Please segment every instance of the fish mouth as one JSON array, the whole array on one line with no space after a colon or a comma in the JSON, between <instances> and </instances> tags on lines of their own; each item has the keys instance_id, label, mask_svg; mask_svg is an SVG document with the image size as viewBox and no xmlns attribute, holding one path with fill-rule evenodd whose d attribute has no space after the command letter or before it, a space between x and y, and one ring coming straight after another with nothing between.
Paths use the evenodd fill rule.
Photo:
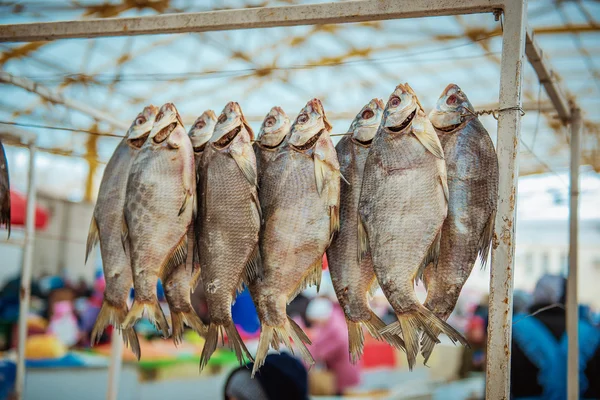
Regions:
<instances>
[{"instance_id":1,"label":"fish mouth","mask_svg":"<svg viewBox=\"0 0 600 400\"><path fill-rule=\"evenodd\" d=\"M353 138L351 139L360 145L365 146L370 146L372 144L373 140L373 139L366 140L362 141L356 138Z\"/></svg>"},{"instance_id":2,"label":"fish mouth","mask_svg":"<svg viewBox=\"0 0 600 400\"><path fill-rule=\"evenodd\" d=\"M411 123L415 116L417 111L417 109L415 109L399 126L393 127L387 127L386 129L392 132L396 133L401 131L408 127Z\"/></svg>"},{"instance_id":3,"label":"fish mouth","mask_svg":"<svg viewBox=\"0 0 600 400\"><path fill-rule=\"evenodd\" d=\"M151 132L150 130L146 132L141 136L136 138L128 139L128 143L134 148L136 149L140 149L147 139Z\"/></svg>"},{"instance_id":4,"label":"fish mouth","mask_svg":"<svg viewBox=\"0 0 600 400\"><path fill-rule=\"evenodd\" d=\"M308 150L314 146L318 140L325 130L326 129L322 129L315 135L302 145L291 145L291 148L292 147L298 151L302 152Z\"/></svg>"},{"instance_id":5,"label":"fish mouth","mask_svg":"<svg viewBox=\"0 0 600 400\"><path fill-rule=\"evenodd\" d=\"M435 129L446 133L449 133L454 131L461 127L464 123L461 122L461 123L448 126L444 127L435 127Z\"/></svg>"},{"instance_id":6,"label":"fish mouth","mask_svg":"<svg viewBox=\"0 0 600 400\"><path fill-rule=\"evenodd\" d=\"M206 147L206 146L208 142L206 142L199 146L194 146L193 149L194 153L202 153Z\"/></svg>"},{"instance_id":7,"label":"fish mouth","mask_svg":"<svg viewBox=\"0 0 600 400\"><path fill-rule=\"evenodd\" d=\"M219 148L223 148L229 145L240 131L242 130L242 125L238 125L238 126L234 128L230 131L224 135L218 140L213 144Z\"/></svg>"},{"instance_id":8,"label":"fish mouth","mask_svg":"<svg viewBox=\"0 0 600 400\"><path fill-rule=\"evenodd\" d=\"M177 126L178 122L173 122L160 130L154 137L153 139L155 143L162 143L172 132Z\"/></svg>"},{"instance_id":9,"label":"fish mouth","mask_svg":"<svg viewBox=\"0 0 600 400\"><path fill-rule=\"evenodd\" d=\"M284 142L285 138L285 135L278 144L272 145L268 145L258 142L259 146L265 149L269 150L273 150L277 148Z\"/></svg>"}]
</instances>

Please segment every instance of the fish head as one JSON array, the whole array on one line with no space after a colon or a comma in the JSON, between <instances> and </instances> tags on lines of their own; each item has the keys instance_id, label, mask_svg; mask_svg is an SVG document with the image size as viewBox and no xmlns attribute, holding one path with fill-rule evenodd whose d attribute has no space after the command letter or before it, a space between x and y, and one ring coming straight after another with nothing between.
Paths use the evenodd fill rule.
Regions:
<instances>
[{"instance_id":1,"label":"fish head","mask_svg":"<svg viewBox=\"0 0 600 400\"><path fill-rule=\"evenodd\" d=\"M291 126L289 118L282 108L275 106L269 111L262 124L259 133L259 145L266 148L273 149L281 145L285 137L290 131L290 126Z\"/></svg>"},{"instance_id":2,"label":"fish head","mask_svg":"<svg viewBox=\"0 0 600 400\"><path fill-rule=\"evenodd\" d=\"M446 128L455 128L465 121L465 117L470 115L475 117L475 110L465 94L457 84L449 84L444 90L438 100L434 109L430 112L429 117L434 127L443 130Z\"/></svg>"},{"instance_id":3,"label":"fish head","mask_svg":"<svg viewBox=\"0 0 600 400\"><path fill-rule=\"evenodd\" d=\"M418 110L423 110L423 109L415 93L408 83L403 84L399 84L391 95L384 110L381 125L389 132L396 133L404 130L409 126L416 115Z\"/></svg>"},{"instance_id":4,"label":"fish head","mask_svg":"<svg viewBox=\"0 0 600 400\"><path fill-rule=\"evenodd\" d=\"M149 138L153 146L162 146L166 144L168 148L178 148L181 140L182 132L184 136L188 136L185 132L181 118L174 104L172 103L165 103L160 109L155 119Z\"/></svg>"},{"instance_id":5,"label":"fish head","mask_svg":"<svg viewBox=\"0 0 600 400\"><path fill-rule=\"evenodd\" d=\"M136 118L132 123L126 135L127 143L133 148L139 149L146 141L151 131L157 114L159 110L156 106L150 104L143 109L136 117Z\"/></svg>"},{"instance_id":6,"label":"fish head","mask_svg":"<svg viewBox=\"0 0 600 400\"><path fill-rule=\"evenodd\" d=\"M374 137L380 124L384 108L384 104L382 100L376 98L371 100L368 104L364 106L356 116L351 125L349 131L352 135L352 139L357 142L364 145L370 144Z\"/></svg>"},{"instance_id":7,"label":"fish head","mask_svg":"<svg viewBox=\"0 0 600 400\"><path fill-rule=\"evenodd\" d=\"M212 135L217 121L216 115L213 110L207 110L202 113L202 115L196 119L188 134L190 138L195 153L201 153Z\"/></svg>"},{"instance_id":8,"label":"fish head","mask_svg":"<svg viewBox=\"0 0 600 400\"><path fill-rule=\"evenodd\" d=\"M289 144L297 151L304 151L313 147L322 133L331 131L332 127L327 118L324 109L320 100L315 98L309 101L299 114L291 127Z\"/></svg>"},{"instance_id":9,"label":"fish head","mask_svg":"<svg viewBox=\"0 0 600 400\"><path fill-rule=\"evenodd\" d=\"M210 142L219 149L227 148L235 138L241 131L245 130L249 133L250 141L254 139L253 131L244 117L241 107L237 102L229 102L227 104L218 118Z\"/></svg>"}]
</instances>

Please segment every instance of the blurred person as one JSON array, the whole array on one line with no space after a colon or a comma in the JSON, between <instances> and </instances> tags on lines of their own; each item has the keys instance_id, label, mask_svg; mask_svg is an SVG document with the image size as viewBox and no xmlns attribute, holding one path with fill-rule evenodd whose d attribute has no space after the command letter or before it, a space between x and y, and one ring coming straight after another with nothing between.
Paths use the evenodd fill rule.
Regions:
<instances>
[{"instance_id":1,"label":"blurred person","mask_svg":"<svg viewBox=\"0 0 600 400\"><path fill-rule=\"evenodd\" d=\"M532 305L528 311L531 315L520 314L514 317L511 374L511 391L513 399L567 399L567 363L568 347L566 329L566 312L564 308L566 291L566 279L553 275L545 275L537 282L533 295ZM579 361L580 365L579 384L581 399L600 399L600 330L581 317L579 323Z\"/></svg>"},{"instance_id":2,"label":"blurred person","mask_svg":"<svg viewBox=\"0 0 600 400\"><path fill-rule=\"evenodd\" d=\"M518 314L527 312L531 304L532 296L528 293L522 290L517 289L513 291L513 314Z\"/></svg>"},{"instance_id":3,"label":"blurred person","mask_svg":"<svg viewBox=\"0 0 600 400\"><path fill-rule=\"evenodd\" d=\"M224 400L277 400L281 399L292 400L308 400L308 377L306 369L300 361L286 353L267 355L264 364L257 373L254 379L251 378L253 363L249 363L232 371L225 383Z\"/></svg>"},{"instance_id":4,"label":"blurred person","mask_svg":"<svg viewBox=\"0 0 600 400\"><path fill-rule=\"evenodd\" d=\"M312 345L308 347L316 362L324 365L335 377L335 383L337 395L342 395L346 389L358 384L360 379L360 366L351 363L348 351L349 343L347 328L343 311L338 304L327 298L317 297L310 302L306 311L306 316L312 327Z\"/></svg>"},{"instance_id":5,"label":"blurred person","mask_svg":"<svg viewBox=\"0 0 600 400\"><path fill-rule=\"evenodd\" d=\"M471 317L467 321L465 331L465 335L470 347L463 347L463 356L459 374L459 378L467 378L471 372L481 372L485 371L486 359L487 335L487 330L489 321L488 317L489 311L488 305L489 301L489 295L485 294L481 299L479 303L475 308Z\"/></svg>"}]
</instances>

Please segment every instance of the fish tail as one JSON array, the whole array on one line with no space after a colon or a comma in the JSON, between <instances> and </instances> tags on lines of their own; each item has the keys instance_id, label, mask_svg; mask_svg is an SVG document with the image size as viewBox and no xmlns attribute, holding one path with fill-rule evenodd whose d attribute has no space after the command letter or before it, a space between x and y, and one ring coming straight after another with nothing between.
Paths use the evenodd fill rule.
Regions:
<instances>
[{"instance_id":1,"label":"fish tail","mask_svg":"<svg viewBox=\"0 0 600 400\"><path fill-rule=\"evenodd\" d=\"M276 349L279 349L279 343L286 345L294 355L294 350L292 346L292 342L296 345L301 357L306 363L310 365L314 364L314 360L306 345L312 343L303 330L288 316L283 326L274 327L263 324L261 327L261 332L252 373L253 378L255 374L264 363L267 355L268 350L270 345Z\"/></svg>"},{"instance_id":2,"label":"fish tail","mask_svg":"<svg viewBox=\"0 0 600 400\"><path fill-rule=\"evenodd\" d=\"M243 365L244 361L244 355L251 361L252 357L241 338L232 320L224 324L210 323L205 338L205 343L201 354L200 363L200 370L204 369L215 350L220 337L223 342L225 333L227 335L229 347L233 349L240 365Z\"/></svg>"},{"instance_id":3,"label":"fish tail","mask_svg":"<svg viewBox=\"0 0 600 400\"><path fill-rule=\"evenodd\" d=\"M190 327L201 336L205 336L207 331L206 327L192 309L191 311L186 312L176 311L171 313L172 330L172 334L173 340L175 345L182 343L182 338L184 330L184 324Z\"/></svg>"},{"instance_id":4,"label":"fish tail","mask_svg":"<svg viewBox=\"0 0 600 400\"><path fill-rule=\"evenodd\" d=\"M122 325L126 329L130 328L145 315L146 315L148 319L165 338L169 336L169 326L158 300L155 298L152 302L135 300Z\"/></svg>"},{"instance_id":5,"label":"fish tail","mask_svg":"<svg viewBox=\"0 0 600 400\"><path fill-rule=\"evenodd\" d=\"M459 342L468 346L466 339L457 331L444 321L439 318L432 312L420 304L416 310L401 314L397 314L398 320L380 331L381 335L385 334L402 335L405 345L409 369L412 369L416 363L416 358L419 351L419 331L423 330L424 334L430 338L435 344L439 343L437 331L443 332L451 339L453 343Z\"/></svg>"},{"instance_id":6,"label":"fish tail","mask_svg":"<svg viewBox=\"0 0 600 400\"><path fill-rule=\"evenodd\" d=\"M138 337L133 327L122 329L120 328L127 315L127 311L126 307L117 307L103 301L102 305L92 330L90 341L93 346L98 343L106 327L110 325L119 330L126 346L130 347L130 348L139 361L141 352Z\"/></svg>"},{"instance_id":7,"label":"fish tail","mask_svg":"<svg viewBox=\"0 0 600 400\"><path fill-rule=\"evenodd\" d=\"M436 344L436 342L428 335L423 335L421 342L421 353L424 358L424 365L426 365L431 355ZM433 332L438 334L438 335L442 332L434 326L432 329Z\"/></svg>"},{"instance_id":8,"label":"fish tail","mask_svg":"<svg viewBox=\"0 0 600 400\"><path fill-rule=\"evenodd\" d=\"M401 337L389 333L383 334L380 333L386 326L384 322L372 311L369 319L356 322L347 319L349 338L349 349L351 362L355 365L362 356L364 345L364 336L362 326L363 326L367 329L371 336L380 341L384 341L396 348L401 350L405 350L405 344Z\"/></svg>"}]
</instances>

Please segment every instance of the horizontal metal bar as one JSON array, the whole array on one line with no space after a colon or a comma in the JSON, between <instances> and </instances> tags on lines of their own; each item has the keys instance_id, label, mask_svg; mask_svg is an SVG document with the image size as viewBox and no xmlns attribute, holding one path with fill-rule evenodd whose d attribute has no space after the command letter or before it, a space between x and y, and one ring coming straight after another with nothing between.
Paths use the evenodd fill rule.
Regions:
<instances>
[{"instance_id":1,"label":"horizontal metal bar","mask_svg":"<svg viewBox=\"0 0 600 400\"><path fill-rule=\"evenodd\" d=\"M535 71L541 84L542 84L551 101L556 109L559 117L564 123L571 119L571 107L567 98L562 91L556 76L550 66L549 62L545 57L543 51L538 44L535 38L534 33L531 29L527 29L526 36L526 45L525 52L528 59Z\"/></svg>"},{"instance_id":2,"label":"horizontal metal bar","mask_svg":"<svg viewBox=\"0 0 600 400\"><path fill-rule=\"evenodd\" d=\"M504 8L504 0L431 0L409 1L387 0L355 0L356 1L287 6L226 10L178 14L170 14L125 18L111 18L53 22L0 25L0 42L17 42L44 41L71 38L85 38L199 32L263 28L288 26L343 23L452 15L492 12Z\"/></svg>"}]
</instances>

